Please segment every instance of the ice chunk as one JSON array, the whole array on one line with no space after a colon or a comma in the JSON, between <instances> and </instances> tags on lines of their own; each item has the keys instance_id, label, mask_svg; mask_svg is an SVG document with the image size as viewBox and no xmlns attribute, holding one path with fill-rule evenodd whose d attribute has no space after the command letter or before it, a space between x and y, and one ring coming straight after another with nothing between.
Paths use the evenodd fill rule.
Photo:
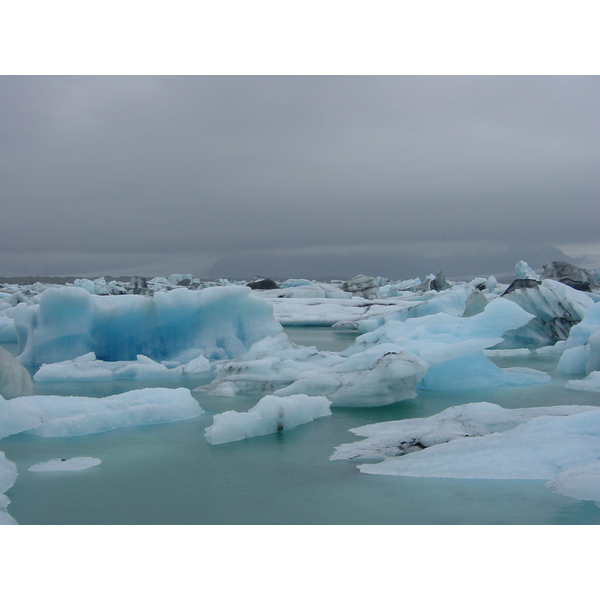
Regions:
<instances>
[{"instance_id":1,"label":"ice chunk","mask_svg":"<svg viewBox=\"0 0 600 600\"><path fill-rule=\"evenodd\" d=\"M272 392L278 396L306 394L328 397L336 406L380 406L415 397L417 385L427 369L427 364L403 349L391 344L382 344L350 357L342 357L338 353L318 351L315 347L304 347L291 343L285 334L281 333L273 338L267 338L254 345L246 355L225 364L218 370L216 379L210 384L196 389L214 395L231 395L241 392Z\"/></svg>"},{"instance_id":2,"label":"ice chunk","mask_svg":"<svg viewBox=\"0 0 600 600\"><path fill-rule=\"evenodd\" d=\"M341 289L336 285L329 283L310 283L305 285L289 287L284 289L258 290L253 291L253 295L263 298L321 298L344 299L352 299L352 294Z\"/></svg>"},{"instance_id":3,"label":"ice chunk","mask_svg":"<svg viewBox=\"0 0 600 600\"><path fill-rule=\"evenodd\" d=\"M0 347L0 395L7 399L20 396L31 395L35 393L33 381L28 371L4 348Z\"/></svg>"},{"instance_id":4,"label":"ice chunk","mask_svg":"<svg viewBox=\"0 0 600 600\"><path fill-rule=\"evenodd\" d=\"M562 472L597 461L600 450L600 408L587 406L561 406L524 409L505 409L485 402L454 407L431 417L372 425L352 430L355 434L369 436L368 440L338 447L331 459L387 457L379 464L363 464L358 467L363 473L403 476L496 479L550 479Z\"/></svg>"},{"instance_id":5,"label":"ice chunk","mask_svg":"<svg viewBox=\"0 0 600 600\"><path fill-rule=\"evenodd\" d=\"M595 370L600 370L600 303L589 307L580 323L573 326L566 342L564 350L557 366L557 371L568 374L588 374Z\"/></svg>"},{"instance_id":6,"label":"ice chunk","mask_svg":"<svg viewBox=\"0 0 600 600\"><path fill-rule=\"evenodd\" d=\"M354 406L358 407L381 406L416 397L416 388L427 371L428 365L423 361L408 352L391 345L382 345L352 356L343 363L329 369L317 369L306 372L292 384L273 393L277 396L284 396L301 393L326 395L336 406Z\"/></svg>"},{"instance_id":7,"label":"ice chunk","mask_svg":"<svg viewBox=\"0 0 600 600\"><path fill-rule=\"evenodd\" d=\"M380 299L381 295L377 281L375 278L363 275L358 275L342 284L342 290L349 292L354 295L362 297L366 299Z\"/></svg>"},{"instance_id":8,"label":"ice chunk","mask_svg":"<svg viewBox=\"0 0 600 600\"><path fill-rule=\"evenodd\" d=\"M567 341L562 340L555 343L554 345L546 346L535 349L535 353L540 354L547 354L556 355L560 356L563 352Z\"/></svg>"},{"instance_id":9,"label":"ice chunk","mask_svg":"<svg viewBox=\"0 0 600 600\"><path fill-rule=\"evenodd\" d=\"M17 342L17 334L13 319L10 318L4 315L0 314L0 343Z\"/></svg>"},{"instance_id":10,"label":"ice chunk","mask_svg":"<svg viewBox=\"0 0 600 600\"><path fill-rule=\"evenodd\" d=\"M594 501L599 508L600 506L600 461L595 461L587 464L564 470L545 484L553 492L580 500L587 500Z\"/></svg>"},{"instance_id":11,"label":"ice chunk","mask_svg":"<svg viewBox=\"0 0 600 600\"><path fill-rule=\"evenodd\" d=\"M533 280L516 280L504 293L503 297L516 303L536 318L531 322L506 336L508 341L518 346L533 344L547 344L566 339L569 335L571 328L582 320L588 309L594 305L594 300L585 293L551 279L546 279L539 283ZM529 284L516 286L516 282L527 282Z\"/></svg>"},{"instance_id":12,"label":"ice chunk","mask_svg":"<svg viewBox=\"0 0 600 600\"><path fill-rule=\"evenodd\" d=\"M431 366L419 385L420 389L460 389L508 385L525 385L550 382L548 374L530 369L524 370L500 369L480 352L503 341L503 333L507 330L522 326L532 318L530 314L508 300L497 298L487 304L483 312L467 318L440 313L411 319L402 322L390 320L376 330L358 337L354 343L340 355L348 356L382 343L390 343L415 355Z\"/></svg>"},{"instance_id":13,"label":"ice chunk","mask_svg":"<svg viewBox=\"0 0 600 600\"><path fill-rule=\"evenodd\" d=\"M399 456L462 438L473 438L506 431L540 416L564 416L594 410L593 406L566 406L507 409L488 402L478 402L451 407L429 417L398 420L371 424L349 430L353 434L366 439L337 446L330 460L355 459L374 459Z\"/></svg>"},{"instance_id":14,"label":"ice chunk","mask_svg":"<svg viewBox=\"0 0 600 600\"><path fill-rule=\"evenodd\" d=\"M96 359L95 354L91 352L72 360L42 365L33 377L36 382L77 381L145 380L162 379L177 379L183 377L193 377L211 370L210 362L201 355L185 364L172 368L168 367L142 355L138 355L135 361L102 361Z\"/></svg>"},{"instance_id":15,"label":"ice chunk","mask_svg":"<svg viewBox=\"0 0 600 600\"><path fill-rule=\"evenodd\" d=\"M53 459L42 463L38 463L29 467L28 471L37 472L66 471L75 471L87 469L98 465L102 462L99 458L85 457L77 457L69 459Z\"/></svg>"},{"instance_id":16,"label":"ice chunk","mask_svg":"<svg viewBox=\"0 0 600 600\"><path fill-rule=\"evenodd\" d=\"M596 286L594 278L587 270L567 262L559 261L554 261L544 267L542 275L542 279L549 278L559 281L576 289L585 290L589 290Z\"/></svg>"},{"instance_id":17,"label":"ice chunk","mask_svg":"<svg viewBox=\"0 0 600 600\"><path fill-rule=\"evenodd\" d=\"M250 437L266 435L289 429L308 422L320 417L331 415L330 402L326 397L313 397L301 394L281 398L273 396L265 396L255 406L245 413L230 411L215 415L213 424L206 428L206 438L210 444L219 444L240 440Z\"/></svg>"},{"instance_id":18,"label":"ice chunk","mask_svg":"<svg viewBox=\"0 0 600 600\"><path fill-rule=\"evenodd\" d=\"M372 331L389 321L405 321L409 319L442 313L454 316L462 316L465 312L467 300L474 289L470 286L457 286L441 292L430 292L431 296L424 299L415 299L400 306L398 310L384 314L375 318L367 315L358 321L357 328L362 333Z\"/></svg>"},{"instance_id":19,"label":"ice chunk","mask_svg":"<svg viewBox=\"0 0 600 600\"><path fill-rule=\"evenodd\" d=\"M530 268L527 262L523 261L519 261L516 265L515 268L517 279L529 279L539 281L540 277Z\"/></svg>"},{"instance_id":20,"label":"ice chunk","mask_svg":"<svg viewBox=\"0 0 600 600\"><path fill-rule=\"evenodd\" d=\"M315 283L314 281L310 281L306 279L288 279L282 283L280 287L282 289L294 287L298 287L307 285L311 285L311 283Z\"/></svg>"},{"instance_id":21,"label":"ice chunk","mask_svg":"<svg viewBox=\"0 0 600 600\"><path fill-rule=\"evenodd\" d=\"M91 434L123 427L170 422L192 418L202 415L203 411L187 389L146 388L104 398L69 397L53 396L36 396L17 398L6 402L16 411L20 411L25 419L28 416L42 422L28 432L44 437L60 437Z\"/></svg>"},{"instance_id":22,"label":"ice chunk","mask_svg":"<svg viewBox=\"0 0 600 600\"><path fill-rule=\"evenodd\" d=\"M467 317L473 316L480 313L484 311L487 304L488 304L488 300L482 292L476 289L471 294L468 298L466 302L465 309L462 316Z\"/></svg>"},{"instance_id":23,"label":"ice chunk","mask_svg":"<svg viewBox=\"0 0 600 600\"><path fill-rule=\"evenodd\" d=\"M17 478L18 474L16 466L13 462L7 459L4 453L0 450L0 525L16 524L16 521L7 513L7 508L10 503L8 497L4 495L4 492L11 488L14 484Z\"/></svg>"},{"instance_id":24,"label":"ice chunk","mask_svg":"<svg viewBox=\"0 0 600 600\"><path fill-rule=\"evenodd\" d=\"M244 286L229 286L208 288L196 291L180 288L167 292L158 292L152 297L134 295L112 296L96 296L76 287L45 290L40 296L40 305L31 306L19 305L8 311L15 321L21 352L18 359L23 363L35 365L70 360L93 351L99 359L108 361L133 360L140 354L155 360L169 359L190 348L199 348L207 359L223 359L241 355L256 341L281 330L280 326L274 318L272 306L266 301L250 296L251 290Z\"/></svg>"},{"instance_id":25,"label":"ice chunk","mask_svg":"<svg viewBox=\"0 0 600 600\"><path fill-rule=\"evenodd\" d=\"M565 469L588 463L596 459L600 450L600 411L596 409L583 413L560 417L539 417L510 430L480 437L463 438L429 448L424 451L385 461L376 465L364 465L359 468L363 472L396 475L496 479L549 479Z\"/></svg>"},{"instance_id":26,"label":"ice chunk","mask_svg":"<svg viewBox=\"0 0 600 600\"><path fill-rule=\"evenodd\" d=\"M12 401L7 401L0 395L0 440L14 434L29 430L38 426L42 423L42 419L38 416L25 411L13 405Z\"/></svg>"},{"instance_id":27,"label":"ice chunk","mask_svg":"<svg viewBox=\"0 0 600 600\"><path fill-rule=\"evenodd\" d=\"M531 350L524 348L519 349L507 349L485 350L483 352L484 355L490 357L502 357L523 356L527 356L531 354Z\"/></svg>"},{"instance_id":28,"label":"ice chunk","mask_svg":"<svg viewBox=\"0 0 600 600\"><path fill-rule=\"evenodd\" d=\"M581 380L569 380L565 386L567 390L569 389L581 391L596 392L600 392L600 371L592 371L588 376Z\"/></svg>"}]
</instances>

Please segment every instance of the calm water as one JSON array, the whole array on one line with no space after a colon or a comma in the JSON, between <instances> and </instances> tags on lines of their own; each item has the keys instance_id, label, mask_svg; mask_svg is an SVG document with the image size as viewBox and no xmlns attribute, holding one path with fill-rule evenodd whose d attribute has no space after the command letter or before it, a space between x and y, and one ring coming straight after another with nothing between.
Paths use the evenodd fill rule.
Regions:
<instances>
[{"instance_id":1,"label":"calm water","mask_svg":"<svg viewBox=\"0 0 600 600\"><path fill-rule=\"evenodd\" d=\"M600 405L598 395L563 389L568 378L555 374L555 357L535 357L494 359L501 366L527 366L548 371L554 379L550 385L485 391L420 393L416 399L377 409L333 409L333 415L285 432L211 447L204 438L204 428L211 424L213 414L231 409L246 411L258 401L259 396L224 398L194 394L206 413L196 419L169 424L127 428L89 436L66 438L42 438L24 433L0 440L0 449L16 464L20 474L13 488L8 491L10 514L22 524L600 524L600 509L591 502L583 502L554 494L540 481L464 480L393 477L361 474L350 461L328 461L335 446L360 439L347 432L350 428L378 421L427 416L456 404L486 400L507 407L565 404ZM287 331L293 341L327 350L339 350L352 343L353 335L324 328L291 328ZM103 396L133 388L129 381L106 384L37 386L40 394ZM31 465L54 458L68 458L77 456L100 457L102 465L80 472L31 473L27 470ZM178 387L172 382L152 382L152 386ZM191 388L204 382L200 380L188 383Z\"/></svg>"}]
</instances>

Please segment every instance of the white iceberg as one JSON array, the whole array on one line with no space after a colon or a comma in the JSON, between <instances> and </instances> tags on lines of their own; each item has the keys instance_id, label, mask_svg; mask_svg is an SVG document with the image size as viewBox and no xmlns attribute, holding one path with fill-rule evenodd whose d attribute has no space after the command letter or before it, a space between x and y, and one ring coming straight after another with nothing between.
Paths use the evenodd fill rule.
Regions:
<instances>
[{"instance_id":1,"label":"white iceberg","mask_svg":"<svg viewBox=\"0 0 600 600\"><path fill-rule=\"evenodd\" d=\"M208 288L196 291L180 288L167 292L158 292L152 297L136 295L100 296L90 294L83 289L72 287L46 289L39 297L39 304L29 306L21 304L7 311L14 321L19 339L20 352L19 359L23 364L36 365L70 360L93 351L99 359L109 361L134 360L138 354L157 360L172 359L192 348L210 360L231 358L243 354L256 341L282 330L274 317L272 306L266 301L250 296L251 289L243 286L229 286Z\"/></svg>"},{"instance_id":2,"label":"white iceberg","mask_svg":"<svg viewBox=\"0 0 600 600\"><path fill-rule=\"evenodd\" d=\"M384 457L383 461L376 464L362 464L358 467L362 473L400 476L493 479L552 479L560 474L598 461L600 449L600 408L590 406L561 406L520 409L505 409L489 403L477 403L453 407L431 417L370 425L352 430L355 434L369 437L361 442L339 446L330 459L371 459Z\"/></svg>"},{"instance_id":3,"label":"white iceberg","mask_svg":"<svg viewBox=\"0 0 600 600\"><path fill-rule=\"evenodd\" d=\"M273 393L277 396L287 396L299 394L326 396L337 406L380 406L416 397L416 386L427 370L427 364L408 352L394 346L382 344L350 357L342 357L338 353L319 351L315 348L296 345L289 341L286 334L282 333L272 338L266 338L252 346L248 353L221 366L214 381L210 384L196 389L214 395L234 395L238 393Z\"/></svg>"},{"instance_id":4,"label":"white iceberg","mask_svg":"<svg viewBox=\"0 0 600 600\"><path fill-rule=\"evenodd\" d=\"M297 426L331 414L330 406L331 402L325 397L313 397L305 395L294 395L285 398L266 396L247 412L228 411L214 416L214 421L212 425L206 428L205 436L210 444L219 444L240 440L251 437L266 435L293 428Z\"/></svg>"},{"instance_id":5,"label":"white iceberg","mask_svg":"<svg viewBox=\"0 0 600 600\"><path fill-rule=\"evenodd\" d=\"M568 374L588 374L596 370L600 370L600 302L588 308L581 322L572 327L557 367L557 371Z\"/></svg>"},{"instance_id":6,"label":"white iceberg","mask_svg":"<svg viewBox=\"0 0 600 600\"><path fill-rule=\"evenodd\" d=\"M42 365L35 374L33 379L37 382L81 381L141 380L190 378L211 371L211 364L202 354L186 364L172 368L166 366L142 355L138 355L135 361L102 361L96 359L95 353L91 352L75 359Z\"/></svg>"},{"instance_id":7,"label":"white iceberg","mask_svg":"<svg viewBox=\"0 0 600 600\"><path fill-rule=\"evenodd\" d=\"M84 470L101 464L101 459L90 457L76 457L69 459L54 459L33 465L27 471L36 472L72 471Z\"/></svg>"},{"instance_id":8,"label":"white iceberg","mask_svg":"<svg viewBox=\"0 0 600 600\"><path fill-rule=\"evenodd\" d=\"M0 343L14 342L18 341L16 329L14 325L14 320L5 315L0 314Z\"/></svg>"},{"instance_id":9,"label":"white iceberg","mask_svg":"<svg viewBox=\"0 0 600 600\"><path fill-rule=\"evenodd\" d=\"M550 382L550 376L543 372L525 368L500 369L481 352L502 342L505 331L520 327L531 320L532 316L514 303L498 297L487 304L483 312L470 317L453 316L446 313L439 313L401 321L390 320L374 331L360 335L349 348L339 354L349 356L383 343L391 344L399 350L405 350L418 357L429 365L429 369L419 385L419 389L462 389L511 385L526 385Z\"/></svg>"},{"instance_id":10,"label":"white iceberg","mask_svg":"<svg viewBox=\"0 0 600 600\"><path fill-rule=\"evenodd\" d=\"M44 437L60 437L92 434L112 430L117 428L170 422L198 417L204 412L193 397L188 389L145 388L103 398L48 396L34 396L17 398L5 401L4 416L3 429L9 435L23 431ZM23 429L29 419L30 429Z\"/></svg>"},{"instance_id":11,"label":"white iceberg","mask_svg":"<svg viewBox=\"0 0 600 600\"><path fill-rule=\"evenodd\" d=\"M4 348L0 347L0 396L8 399L25 395L30 395L35 393L33 381L28 371Z\"/></svg>"},{"instance_id":12,"label":"white iceberg","mask_svg":"<svg viewBox=\"0 0 600 600\"><path fill-rule=\"evenodd\" d=\"M513 301L535 317L531 322L511 333L506 339L513 344L519 346L531 344L546 345L565 339L570 335L571 328L583 319L588 309L594 305L594 301L587 293L579 291L552 279L545 279L540 282L533 280L518 280L509 286L502 297Z\"/></svg>"},{"instance_id":13,"label":"white iceberg","mask_svg":"<svg viewBox=\"0 0 600 600\"><path fill-rule=\"evenodd\" d=\"M600 461L595 461L587 464L564 470L545 484L553 492L580 500L585 500L594 501L599 508L600 506Z\"/></svg>"},{"instance_id":14,"label":"white iceberg","mask_svg":"<svg viewBox=\"0 0 600 600\"><path fill-rule=\"evenodd\" d=\"M13 486L17 478L18 474L16 466L13 462L7 459L4 453L0 450L0 525L16 524L16 521L7 513L7 508L10 503L10 501L4 493Z\"/></svg>"},{"instance_id":15,"label":"white iceberg","mask_svg":"<svg viewBox=\"0 0 600 600\"><path fill-rule=\"evenodd\" d=\"M579 380L571 380L565 385L566 389L570 389L580 391L593 392L600 393L600 371L592 371L588 376L583 379Z\"/></svg>"}]
</instances>

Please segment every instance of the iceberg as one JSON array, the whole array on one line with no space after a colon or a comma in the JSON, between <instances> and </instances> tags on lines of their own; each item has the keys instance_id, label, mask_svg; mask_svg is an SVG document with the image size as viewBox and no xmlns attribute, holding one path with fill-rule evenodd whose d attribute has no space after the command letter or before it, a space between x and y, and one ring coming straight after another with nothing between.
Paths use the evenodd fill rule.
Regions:
<instances>
[{"instance_id":1,"label":"iceberg","mask_svg":"<svg viewBox=\"0 0 600 600\"><path fill-rule=\"evenodd\" d=\"M211 364L205 357L201 355L183 365L172 368L139 354L135 361L105 361L97 360L95 353L91 352L71 360L41 365L33 378L35 382L81 381L142 380L191 378L211 371Z\"/></svg>"},{"instance_id":2,"label":"iceberg","mask_svg":"<svg viewBox=\"0 0 600 600\"><path fill-rule=\"evenodd\" d=\"M592 392L600 393L600 371L592 371L588 376L581 380L569 380L565 386L566 389L581 391Z\"/></svg>"},{"instance_id":3,"label":"iceberg","mask_svg":"<svg viewBox=\"0 0 600 600\"><path fill-rule=\"evenodd\" d=\"M522 368L501 369L484 356L482 351L502 343L504 332L524 325L532 319L532 315L508 300L497 298L487 304L484 311L471 317L452 316L446 313L437 313L404 321L390 320L373 331L359 336L349 348L339 354L349 356L380 344L392 344L398 350L406 350L429 365L428 371L419 384L419 389L463 389L509 385L525 385L546 383L551 380L547 374L537 370Z\"/></svg>"},{"instance_id":4,"label":"iceberg","mask_svg":"<svg viewBox=\"0 0 600 600\"><path fill-rule=\"evenodd\" d=\"M474 403L450 408L430 417L369 425L351 430L366 440L337 447L330 460L353 459L384 459L377 464L362 464L357 467L362 473L399 476L493 479L546 479L553 490L576 498L598 500L600 436L600 408L590 406L561 406L518 409L505 409L490 403Z\"/></svg>"},{"instance_id":5,"label":"iceberg","mask_svg":"<svg viewBox=\"0 0 600 600\"><path fill-rule=\"evenodd\" d=\"M238 393L271 393L277 396L304 394L327 396L336 406L380 406L416 397L416 389L462 389L493 386L542 384L550 381L550 376L543 372L525 368L500 369L481 353L503 341L503 332L528 322L532 316L512 302L499 298L490 302L482 313L466 318L440 313L401 321L391 320L372 332L360 335L350 347L340 353L320 351L291 343L284 333L257 342L247 353L219 366L213 383L196 390L216 395L234 395Z\"/></svg>"},{"instance_id":6,"label":"iceberg","mask_svg":"<svg viewBox=\"0 0 600 600\"><path fill-rule=\"evenodd\" d=\"M162 388L146 388L103 398L48 396L33 396L17 398L0 403L3 413L2 428L8 435L22 431L44 437L61 437L93 434L123 427L172 422L196 417L204 413L187 388L170 389ZM32 425L30 429L23 429L28 422Z\"/></svg>"},{"instance_id":7,"label":"iceberg","mask_svg":"<svg viewBox=\"0 0 600 600\"><path fill-rule=\"evenodd\" d=\"M594 501L597 506L600 507L600 461L595 461L587 464L564 470L545 484L553 492L580 500L587 501Z\"/></svg>"},{"instance_id":8,"label":"iceberg","mask_svg":"<svg viewBox=\"0 0 600 600\"><path fill-rule=\"evenodd\" d=\"M0 397L8 399L20 396L31 395L35 393L32 379L28 371L4 348L0 347Z\"/></svg>"},{"instance_id":9,"label":"iceberg","mask_svg":"<svg viewBox=\"0 0 600 600\"><path fill-rule=\"evenodd\" d=\"M263 298L322 298L345 299L350 299L353 297L350 292L344 291L334 284L328 283L320 283L316 282L302 285L295 285L281 289L273 289L263 290L257 289L253 290L253 295Z\"/></svg>"},{"instance_id":10,"label":"iceberg","mask_svg":"<svg viewBox=\"0 0 600 600\"><path fill-rule=\"evenodd\" d=\"M519 261L516 265L515 268L517 279L529 279L539 281L540 277L530 268L527 262L523 261Z\"/></svg>"},{"instance_id":11,"label":"iceberg","mask_svg":"<svg viewBox=\"0 0 600 600\"><path fill-rule=\"evenodd\" d=\"M506 335L508 343L518 346L534 344L539 345L548 345L567 338L572 327L581 321L590 307L594 305L594 301L587 293L579 291L552 279L545 279L540 282L530 279L517 279L507 288L502 297L516 303L535 317L530 323Z\"/></svg>"},{"instance_id":12,"label":"iceberg","mask_svg":"<svg viewBox=\"0 0 600 600\"><path fill-rule=\"evenodd\" d=\"M10 318L4 315L0 314L0 343L17 342L17 335L13 319Z\"/></svg>"},{"instance_id":13,"label":"iceberg","mask_svg":"<svg viewBox=\"0 0 600 600\"><path fill-rule=\"evenodd\" d=\"M272 393L278 397L302 394L326 396L337 406L380 406L416 397L416 386L427 370L427 364L411 354L395 346L382 344L350 357L343 357L334 352L319 351L315 348L293 344L283 332L276 336L259 341L245 355L221 365L213 382L196 390L215 395L234 395L240 393Z\"/></svg>"},{"instance_id":14,"label":"iceberg","mask_svg":"<svg viewBox=\"0 0 600 600\"><path fill-rule=\"evenodd\" d=\"M294 428L299 425L307 423L317 418L331 415L330 402L326 397L313 397L300 394L283 398L272 396L265 396L252 408L248 412L242 413L235 411L229 411L215 415L213 424L205 429L205 435L208 442L215 445L240 440L251 437L266 435Z\"/></svg>"},{"instance_id":15,"label":"iceberg","mask_svg":"<svg viewBox=\"0 0 600 600\"><path fill-rule=\"evenodd\" d=\"M7 508L10 503L10 501L4 493L13 486L17 478L18 474L16 466L13 462L7 459L4 453L0 450L0 525L18 524L8 513Z\"/></svg>"},{"instance_id":16,"label":"iceberg","mask_svg":"<svg viewBox=\"0 0 600 600\"><path fill-rule=\"evenodd\" d=\"M69 459L53 459L42 463L38 463L29 467L28 471L35 472L73 471L84 470L101 464L101 459L89 457L77 457Z\"/></svg>"},{"instance_id":17,"label":"iceberg","mask_svg":"<svg viewBox=\"0 0 600 600\"><path fill-rule=\"evenodd\" d=\"M593 371L600 370L600 302L589 308L580 323L573 326L567 339L560 359L556 369L560 372L567 374L589 374Z\"/></svg>"},{"instance_id":18,"label":"iceberg","mask_svg":"<svg viewBox=\"0 0 600 600\"><path fill-rule=\"evenodd\" d=\"M598 408L590 406L562 406L507 409L488 402L477 402L451 407L429 417L398 420L372 424L352 429L349 432L366 439L337 446L330 460L347 460L351 459L364 460L379 459L401 456L464 438L476 438L508 431L539 417L560 417L592 411Z\"/></svg>"},{"instance_id":19,"label":"iceberg","mask_svg":"<svg viewBox=\"0 0 600 600\"><path fill-rule=\"evenodd\" d=\"M243 285L192 290L179 288L166 292L156 292L153 297L137 295L97 296L77 287L49 288L39 295L39 305L19 305L7 311L14 320L19 340L19 361L27 365L37 365L74 359L93 351L98 359L108 361L135 360L137 355L143 355L155 360L171 359L192 348L197 349L196 356L201 353L210 360L231 358L243 354L256 341L281 331L281 325L274 319L272 306L266 301L250 296L251 290Z\"/></svg>"},{"instance_id":20,"label":"iceberg","mask_svg":"<svg viewBox=\"0 0 600 600\"><path fill-rule=\"evenodd\" d=\"M363 275L358 275L341 285L342 290L350 293L355 296L359 296L369 300L380 299L382 298L379 287L376 279L372 277Z\"/></svg>"}]
</instances>

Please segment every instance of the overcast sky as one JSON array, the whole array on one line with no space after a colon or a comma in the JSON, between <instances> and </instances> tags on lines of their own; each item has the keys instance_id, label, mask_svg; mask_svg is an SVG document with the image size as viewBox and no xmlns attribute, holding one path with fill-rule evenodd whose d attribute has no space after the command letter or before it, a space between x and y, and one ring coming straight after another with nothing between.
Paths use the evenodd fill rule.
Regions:
<instances>
[{"instance_id":1,"label":"overcast sky","mask_svg":"<svg viewBox=\"0 0 600 600\"><path fill-rule=\"evenodd\" d=\"M295 260L359 255L482 254L484 247L500 252L516 244L547 245L594 250L600 243L598 201L600 194L600 79L596 77L357 76L223 77L204 76L118 77L1 76L0 81L0 275L108 273L168 274L174 272L219 275L210 268L242 256L260 258L293 256Z\"/></svg>"}]
</instances>

